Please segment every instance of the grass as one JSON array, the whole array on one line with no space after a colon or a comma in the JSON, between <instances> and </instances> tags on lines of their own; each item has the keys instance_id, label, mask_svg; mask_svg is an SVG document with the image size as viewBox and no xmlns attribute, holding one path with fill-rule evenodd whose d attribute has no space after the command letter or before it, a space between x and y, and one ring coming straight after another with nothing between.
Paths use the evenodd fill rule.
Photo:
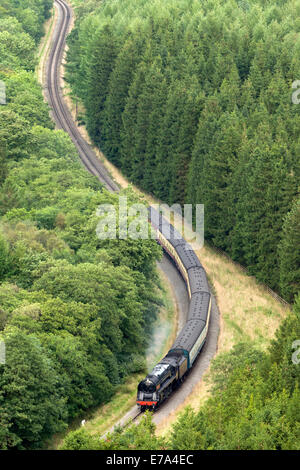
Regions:
<instances>
[{"instance_id":1,"label":"grass","mask_svg":"<svg viewBox=\"0 0 300 470\"><path fill-rule=\"evenodd\" d=\"M256 347L265 350L282 320L287 314L286 308L271 296L269 292L254 279L241 270L238 266L209 246L204 245L195 250L207 273L213 292L216 297L220 315L220 331L217 354L230 350L236 343L244 339L250 339ZM177 417L179 413L186 405L190 405L197 410L209 395L208 383L210 375L209 367L201 380L197 385L189 397L166 419L160 424L159 433L164 434L168 432L170 427ZM142 196L151 204L159 203L161 202L144 193L139 188L130 184L126 178L105 156L99 149L94 149L97 155L117 182L124 188L130 185L138 194ZM108 424L112 426L110 420L116 418L125 413L125 409L113 411L113 405L111 405L111 414L106 413L106 420L99 422L99 428L104 429ZM75 112L75 106L67 95L66 99L74 118ZM83 137L90 141L89 137L83 125L79 129ZM96 422L87 422L87 429L90 425L98 433ZM126 401L126 395L121 391L117 399ZM65 89L66 95L69 90Z\"/></svg>"},{"instance_id":2,"label":"grass","mask_svg":"<svg viewBox=\"0 0 300 470\"><path fill-rule=\"evenodd\" d=\"M205 246L197 252L214 286L216 293L218 305L222 316L223 323L219 340L219 347L218 352L228 351L238 339L241 340L247 336L255 345L257 342L262 349L266 349L281 321L285 317L287 310L264 289L257 282L254 278L249 276L236 265L219 254L212 249Z\"/></svg>"},{"instance_id":3,"label":"grass","mask_svg":"<svg viewBox=\"0 0 300 470\"><path fill-rule=\"evenodd\" d=\"M252 277L248 275L234 263L209 246L205 245L195 250L206 271L214 296L215 295L220 313L220 331L217 354L230 350L236 343L244 339L252 341L253 345L263 350L267 348L282 320L287 315L287 310L282 304L272 297L270 293ZM210 369L208 368L201 381L193 390L190 396L166 419L160 425L157 433L163 435L168 433L171 426L185 406L191 405L196 411L209 395L209 379ZM130 183L113 164L109 162L99 149L95 152L121 187L127 187ZM151 196L144 193L137 187L131 185L134 190L151 204L156 204L161 202ZM85 128L81 127L80 129L84 137L88 139ZM72 106L71 99L68 104Z\"/></svg>"},{"instance_id":4,"label":"grass","mask_svg":"<svg viewBox=\"0 0 300 470\"><path fill-rule=\"evenodd\" d=\"M64 433L58 434L48 443L48 449L56 449L61 445L63 440L67 433L80 427L83 416L86 421L85 428L92 434L103 434L117 423L136 403L136 396L137 384L145 377L146 372L131 375L124 383L118 386L115 394L109 402L95 409L87 411L84 415L72 422L68 429ZM159 271L162 290L162 295L164 306L161 310L157 319L153 327L153 338L152 347L147 352L147 366L149 370L158 362L169 349L175 338L177 333L177 309L173 299L172 290L163 272Z\"/></svg>"},{"instance_id":5,"label":"grass","mask_svg":"<svg viewBox=\"0 0 300 470\"><path fill-rule=\"evenodd\" d=\"M145 376L144 372L139 374L135 374L128 378L125 383L119 386L116 393L109 403L97 408L97 410L89 416L85 417L86 421L85 428L92 434L97 434L101 435L120 420L135 404L136 400L136 391L138 382Z\"/></svg>"},{"instance_id":6,"label":"grass","mask_svg":"<svg viewBox=\"0 0 300 470\"><path fill-rule=\"evenodd\" d=\"M220 331L217 354L228 351L236 344L241 341L250 340L254 346L262 350L267 348L282 320L287 314L287 309L280 303L252 277L248 276L242 269L207 245L196 250L198 256L206 270L209 280L213 284L218 306L220 313ZM172 425L186 406L189 405L197 411L209 396L210 371L209 367L201 381L193 390L190 396L166 419L162 422L157 430L158 435L167 435Z\"/></svg>"},{"instance_id":7,"label":"grass","mask_svg":"<svg viewBox=\"0 0 300 470\"><path fill-rule=\"evenodd\" d=\"M43 67L44 63L44 57L46 53L46 47L48 46L49 40L50 35L52 30L55 16L55 10L54 5L51 11L51 15L47 22L44 25L44 35L39 46L37 54L37 67L36 65L35 73L39 81L40 68Z\"/></svg>"},{"instance_id":8,"label":"grass","mask_svg":"<svg viewBox=\"0 0 300 470\"><path fill-rule=\"evenodd\" d=\"M97 433L102 434L112 426L134 406L136 398L136 391L137 383L142 379L145 374L139 373L141 374L134 374L126 380L126 382L118 387L115 394L109 403L103 405L93 410L89 410L83 415L73 420L73 421L64 432L55 435L47 442L47 450L56 450L61 446L64 439L68 433L77 429L80 428L82 419L86 420L85 428L93 434Z\"/></svg>"},{"instance_id":9,"label":"grass","mask_svg":"<svg viewBox=\"0 0 300 470\"><path fill-rule=\"evenodd\" d=\"M63 439L68 432L78 428L83 417L86 419L86 428L92 432L102 433L106 431L121 419L134 405L136 401L136 390L137 384L146 373L133 375L126 380L126 382L118 387L116 393L110 402L94 410L88 412L83 416L73 421L67 430L63 433L55 435L48 444L48 449L57 449L61 444ZM153 328L154 347L149 350L147 356L147 365L149 369L154 366L169 349L176 336L177 328L177 308L172 289L163 273L159 272L161 280L162 294L164 302L164 306L161 310L158 318ZM65 98L68 104L72 109L73 119L75 114L74 104L70 98L70 90L64 86L64 92ZM41 62L44 54L46 46L49 41L49 35L53 25L53 18L45 41L42 47L43 51L39 56ZM84 133L84 137L88 139L85 129L81 126L80 131ZM97 150L99 157L101 153ZM122 181L123 185L128 186ZM62 75L64 69L62 66Z\"/></svg>"},{"instance_id":10,"label":"grass","mask_svg":"<svg viewBox=\"0 0 300 470\"><path fill-rule=\"evenodd\" d=\"M102 434L117 423L136 403L136 396L137 384L145 376L145 372L140 374L136 374L128 378L125 383L118 388L117 392L110 402L100 407L90 416L86 417L87 421L85 425L86 429L93 434ZM176 336L176 318L177 312L175 311L170 289L164 275L160 273L161 280L163 291L164 306L161 310L159 315L153 327L153 339L152 348L147 353L147 359L148 371L152 368L169 349Z\"/></svg>"}]
</instances>

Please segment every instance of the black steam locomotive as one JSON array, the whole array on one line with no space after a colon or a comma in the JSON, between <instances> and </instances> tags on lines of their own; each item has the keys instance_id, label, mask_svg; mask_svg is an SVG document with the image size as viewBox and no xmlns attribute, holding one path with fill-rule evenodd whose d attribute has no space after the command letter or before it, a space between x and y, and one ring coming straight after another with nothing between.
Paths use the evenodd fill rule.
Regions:
<instances>
[{"instance_id":1,"label":"black steam locomotive","mask_svg":"<svg viewBox=\"0 0 300 470\"><path fill-rule=\"evenodd\" d=\"M174 261L186 283L190 300L188 319L168 353L138 385L137 398L137 404L143 411L147 409L155 409L171 394L175 387L183 381L187 373L192 367L206 340L211 310L211 296L204 268L189 244L184 240L176 229L154 208L149 207L149 219L153 228L156 232L157 240Z\"/></svg>"}]
</instances>

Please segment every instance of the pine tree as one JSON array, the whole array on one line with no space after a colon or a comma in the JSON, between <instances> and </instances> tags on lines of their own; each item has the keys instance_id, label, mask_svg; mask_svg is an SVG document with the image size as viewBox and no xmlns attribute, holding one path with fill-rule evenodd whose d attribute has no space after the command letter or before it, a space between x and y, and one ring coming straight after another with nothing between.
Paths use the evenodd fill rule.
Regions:
<instances>
[{"instance_id":1,"label":"pine tree","mask_svg":"<svg viewBox=\"0 0 300 470\"><path fill-rule=\"evenodd\" d=\"M154 178L154 193L163 200L171 204L175 203L170 193L170 183L172 182L174 171L174 160L178 147L178 142L180 129L184 111L184 102L185 96L182 92L182 86L178 80L169 85L169 90L166 102L165 113L160 126L160 131L158 139L157 154L156 154Z\"/></svg>"},{"instance_id":2,"label":"pine tree","mask_svg":"<svg viewBox=\"0 0 300 470\"><path fill-rule=\"evenodd\" d=\"M132 176L134 180L140 184L145 183L149 185L145 188L151 191L153 177L152 173L153 163L149 161L153 152L153 148L156 144L158 130L162 119L163 111L163 100L162 91L166 89L164 79L160 70L160 64L155 62L147 68L145 75L145 81L142 87L137 103L137 108L135 134L135 138L133 143L134 161ZM150 155L146 154L149 149ZM147 167L147 160L149 163Z\"/></svg>"},{"instance_id":3,"label":"pine tree","mask_svg":"<svg viewBox=\"0 0 300 470\"><path fill-rule=\"evenodd\" d=\"M294 204L291 210L285 218L278 251L279 260L280 282L280 289L281 293L289 302L293 302L295 296L300 290L300 198Z\"/></svg>"},{"instance_id":4,"label":"pine tree","mask_svg":"<svg viewBox=\"0 0 300 470\"><path fill-rule=\"evenodd\" d=\"M108 86L107 97L104 107L103 120L103 127L102 131L104 143L103 149L109 157L112 162L120 165L121 148L121 139L120 134L122 126L122 114L124 110L128 93L139 59L139 55L143 45L143 41L139 41L138 37L129 37L120 52L116 60L115 66L111 74Z\"/></svg>"},{"instance_id":5,"label":"pine tree","mask_svg":"<svg viewBox=\"0 0 300 470\"><path fill-rule=\"evenodd\" d=\"M126 101L124 111L122 115L121 142L121 167L125 174L131 177L135 168L135 163L139 161L139 157L136 153L136 147L135 143L137 122L138 104L138 99L144 88L145 78L147 71L147 67L145 63L141 62L135 73L134 78L130 87Z\"/></svg>"},{"instance_id":6,"label":"pine tree","mask_svg":"<svg viewBox=\"0 0 300 470\"><path fill-rule=\"evenodd\" d=\"M110 75L113 69L116 56L116 46L114 36L111 31L110 27L107 24L101 31L97 30L97 35L90 51L89 50L90 57L89 58L87 82L87 95L84 102L86 107L87 121L87 128L90 135L94 142L101 145L102 141L102 122L104 118L103 113L104 106L107 95L108 86Z\"/></svg>"},{"instance_id":7,"label":"pine tree","mask_svg":"<svg viewBox=\"0 0 300 470\"><path fill-rule=\"evenodd\" d=\"M6 161L5 154L4 146L3 146L0 141L0 188L1 186L5 180L8 172L7 169L7 165Z\"/></svg>"},{"instance_id":8,"label":"pine tree","mask_svg":"<svg viewBox=\"0 0 300 470\"><path fill-rule=\"evenodd\" d=\"M160 131L164 116L168 89L167 81L161 69L161 64L159 62L154 64L147 78L146 84L148 84L146 89L147 97L150 106L149 107L148 125L145 154L145 164L143 176L143 184L146 190L153 193L155 186L156 156L158 148Z\"/></svg>"},{"instance_id":9,"label":"pine tree","mask_svg":"<svg viewBox=\"0 0 300 470\"><path fill-rule=\"evenodd\" d=\"M287 177L287 172L286 167L280 157L280 149L275 145L260 150L256 150L251 157L248 167L247 188L245 188L245 196L243 199L243 213L242 236L244 240L245 259L250 272L258 277L258 279L269 284L273 289L278 289L279 281L279 266L277 252L277 247L279 242L283 219L286 209L283 205L284 193L283 195L281 184Z\"/></svg>"},{"instance_id":10,"label":"pine tree","mask_svg":"<svg viewBox=\"0 0 300 470\"><path fill-rule=\"evenodd\" d=\"M172 171L172 177L170 183L170 201L173 203L178 203L182 205L186 202L186 182L190 164L195 136L197 129L199 117L203 107L205 99L203 94L199 90L199 84L196 77L191 77L190 80L178 84L178 109L182 110L180 118L180 126L177 138L176 147L174 144L174 151L171 165Z\"/></svg>"},{"instance_id":11,"label":"pine tree","mask_svg":"<svg viewBox=\"0 0 300 470\"><path fill-rule=\"evenodd\" d=\"M197 132L195 136L194 146L192 152L192 158L188 176L187 191L187 202L194 204L205 204L204 195L205 179L206 177L204 169L207 161L210 157L210 153L213 146L213 142L214 136L218 128L218 121L221 114L221 109L219 105L217 97L215 96L207 98L203 111L200 116Z\"/></svg>"},{"instance_id":12,"label":"pine tree","mask_svg":"<svg viewBox=\"0 0 300 470\"><path fill-rule=\"evenodd\" d=\"M1 234L0 235L0 281L4 281L3 280L7 275L11 266L10 265L10 261L9 248L8 244Z\"/></svg>"}]
</instances>

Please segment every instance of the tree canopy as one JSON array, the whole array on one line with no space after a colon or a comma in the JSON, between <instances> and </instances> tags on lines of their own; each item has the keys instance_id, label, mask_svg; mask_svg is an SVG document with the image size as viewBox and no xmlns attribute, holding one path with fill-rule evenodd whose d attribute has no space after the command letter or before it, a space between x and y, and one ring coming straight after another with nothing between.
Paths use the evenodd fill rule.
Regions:
<instances>
[{"instance_id":1,"label":"tree canopy","mask_svg":"<svg viewBox=\"0 0 300 470\"><path fill-rule=\"evenodd\" d=\"M293 310L283 322L267 352L258 351L249 343L239 343L230 351L220 355L212 362L211 387L210 397L201 403L197 413L190 407L185 408L164 438L157 436L155 425L147 411L139 424L119 429L104 439L96 434L91 435L85 428L68 433L61 448L71 450L100 449L119 450L117 449L144 450L148 449L157 450L163 449L182 450L300 450L300 366L299 362L300 350L295 352L293 345L300 336L300 296L298 296ZM298 359L292 361L294 353Z\"/></svg>"},{"instance_id":2,"label":"tree canopy","mask_svg":"<svg viewBox=\"0 0 300 470\"><path fill-rule=\"evenodd\" d=\"M248 267L249 272L278 292L291 303L299 290L300 278L298 266L300 239L293 214L297 212L300 171L299 162L299 107L292 103L292 84L299 76L299 5L297 1L234 0L198 1L183 0L155 1L110 0L105 2L78 2L76 25L69 39L67 77L75 97L81 100L85 108L84 121L93 140L106 154L134 183L168 203L205 204L205 239L229 253L232 258ZM294 251L282 251L287 235L294 229ZM287 286L287 268L293 281Z\"/></svg>"},{"instance_id":3,"label":"tree canopy","mask_svg":"<svg viewBox=\"0 0 300 470\"><path fill-rule=\"evenodd\" d=\"M160 258L162 252L154 240L125 240L118 237L114 240L100 240L95 232L98 224L97 208L101 204L112 204L118 211L118 196L108 193L95 177L90 175L82 166L73 143L66 133L55 130L34 73L36 47L43 31L43 21L49 17L50 0L0 1L0 78L6 85L6 104L0 107L0 339L5 342L7 363L0 365L0 449L35 449L45 447L45 441L55 433L64 430L69 422L85 410L107 401L128 374L142 370L145 365L145 353L151 332L151 325L162 303L155 261ZM129 188L125 193L129 202L140 202Z\"/></svg>"}]
</instances>

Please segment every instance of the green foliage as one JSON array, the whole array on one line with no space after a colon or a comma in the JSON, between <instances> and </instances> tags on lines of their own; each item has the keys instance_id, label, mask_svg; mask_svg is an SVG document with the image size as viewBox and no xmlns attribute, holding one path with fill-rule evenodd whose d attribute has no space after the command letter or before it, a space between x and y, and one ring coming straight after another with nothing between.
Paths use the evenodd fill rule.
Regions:
<instances>
[{"instance_id":1,"label":"green foliage","mask_svg":"<svg viewBox=\"0 0 300 470\"><path fill-rule=\"evenodd\" d=\"M0 142L5 144L6 150L6 154L8 158L18 159L23 158L28 156L28 152L27 147L29 146L30 138L30 123L21 116L10 109L5 108L0 110Z\"/></svg>"},{"instance_id":2,"label":"green foliage","mask_svg":"<svg viewBox=\"0 0 300 470\"><path fill-rule=\"evenodd\" d=\"M114 354L126 354L134 346L138 348L142 347L141 312L137 289L128 269L123 267L113 268L100 264L96 265L87 263L82 263L76 266L60 262L45 273L33 285L34 290L41 290L67 301L72 300L97 307L97 313L101 319L101 330L103 339Z\"/></svg>"},{"instance_id":3,"label":"green foliage","mask_svg":"<svg viewBox=\"0 0 300 470\"><path fill-rule=\"evenodd\" d=\"M154 436L155 427L148 411L139 424L123 429L119 429L104 439L90 434L82 429L68 434L61 448L78 450L91 449L147 449L202 450L300 450L300 429L299 425L300 411L300 365L292 360L293 344L300 336L300 296L298 296L294 309L284 320L267 352L256 351L250 343L239 343L230 351L218 356L212 363L211 388L211 397L202 403L197 413L189 407L182 412L173 426L167 440Z\"/></svg>"},{"instance_id":4,"label":"green foliage","mask_svg":"<svg viewBox=\"0 0 300 470\"><path fill-rule=\"evenodd\" d=\"M87 112L86 121L91 136L134 181L168 202L206 203L206 236L243 263L260 279L268 282L292 301L299 287L298 205L296 197L299 181L299 118L296 107L290 104L290 84L299 70L298 7L294 2L273 4L256 0L245 2L200 2L183 0L139 2L113 0L101 3L91 0L78 5L78 21L69 41L67 77L73 89L74 97L83 101ZM154 265L161 252L153 240L99 240L96 235L98 205L106 202L118 206L117 196L108 193L81 167L72 142L64 132L54 130L33 73L36 47L52 4L51 0L0 0L0 79L6 82L7 105L0 110L0 329L7 348L7 364L0 366L0 446L4 449L40 448L49 436L64 429L69 421L88 408L109 400L117 384L129 373L143 368L143 357L152 322L160 305ZM292 342L299 338L299 303L297 299L294 312L283 324L269 352L264 355L243 344L215 362L212 397L197 414L188 409L177 423L169 443L155 436L155 428L148 413L139 425L119 430L103 441L81 430L69 435L63 447L75 449L161 449L168 445L174 448L299 449L299 366L291 362ZM129 191L124 193L134 203L134 195Z\"/></svg>"},{"instance_id":5,"label":"green foliage","mask_svg":"<svg viewBox=\"0 0 300 470\"><path fill-rule=\"evenodd\" d=\"M294 204L291 210L286 216L283 227L283 235L279 247L280 277L280 284L281 290L286 298L292 302L298 290L300 282L300 252L296 249L300 244L300 198Z\"/></svg>"},{"instance_id":6,"label":"green foliage","mask_svg":"<svg viewBox=\"0 0 300 470\"><path fill-rule=\"evenodd\" d=\"M144 450L160 450L166 448L166 442L164 438L157 437L155 434L156 427L152 421L152 417L150 413L146 412L138 425L133 424L127 428L120 428L113 433L109 433L106 437L102 439L98 436L90 435L84 428L73 432L68 433L60 450Z\"/></svg>"},{"instance_id":7,"label":"green foliage","mask_svg":"<svg viewBox=\"0 0 300 470\"><path fill-rule=\"evenodd\" d=\"M17 72L5 77L6 89L6 98L10 109L21 116L33 126L37 125L52 129L54 128L53 122L50 119L48 106L45 102L41 102L41 87L36 81L34 74L29 72L22 71Z\"/></svg>"},{"instance_id":8,"label":"green foliage","mask_svg":"<svg viewBox=\"0 0 300 470\"><path fill-rule=\"evenodd\" d=\"M174 425L172 431L171 436L172 448L180 450L192 450L197 449L203 445L205 441L201 434L197 428L197 419L193 410L188 406Z\"/></svg>"},{"instance_id":9,"label":"green foliage","mask_svg":"<svg viewBox=\"0 0 300 470\"><path fill-rule=\"evenodd\" d=\"M6 336L13 327L41 342L45 356L53 363L64 396L63 423L75 417L83 410L107 401L114 391L114 385L120 383L126 375L144 367L143 357L136 357L136 351L144 352L150 332L151 320L155 318L161 302L156 290L155 260L161 255L155 241L99 240L96 235L97 216L96 211L98 204L103 202L117 204L118 198L102 190L99 184L83 170L74 158L69 143L57 132L38 129L37 147L43 152L48 142L49 160L33 155L12 164L4 185L11 188L9 208L2 220L0 245L1 279L15 284L5 284L0 292L0 326ZM42 430L27 441L18 428L14 433L7 431L7 447L22 446L29 448L40 446L42 441L54 431L48 426L48 434Z\"/></svg>"},{"instance_id":10,"label":"green foliage","mask_svg":"<svg viewBox=\"0 0 300 470\"><path fill-rule=\"evenodd\" d=\"M299 419L300 407L299 394L300 372L299 365L292 361L293 347L293 342L300 337L300 298L299 296L294 309L283 322L277 333L276 337L267 353L262 353L254 350L251 345L243 344L238 345L231 351L220 356L213 362L212 373L212 395L200 409L198 414L188 409L184 412L173 427L170 445L173 449L191 448L196 449L231 449L235 450L286 449L300 449L300 434ZM188 447L187 435L193 443L194 447Z\"/></svg>"},{"instance_id":11,"label":"green foliage","mask_svg":"<svg viewBox=\"0 0 300 470\"><path fill-rule=\"evenodd\" d=\"M2 281L9 273L11 266L11 262L8 244L7 243L5 239L0 235L0 281Z\"/></svg>"},{"instance_id":12,"label":"green foliage","mask_svg":"<svg viewBox=\"0 0 300 470\"><path fill-rule=\"evenodd\" d=\"M53 363L47 355L39 340L33 336L29 336L18 329L10 329L3 337L6 347L6 365L0 365L0 407L1 435L0 448L4 450L14 447L21 449L28 447L39 447L45 437L52 433L64 430L66 417L65 404L66 398Z\"/></svg>"},{"instance_id":13,"label":"green foliage","mask_svg":"<svg viewBox=\"0 0 300 470\"><path fill-rule=\"evenodd\" d=\"M12 33L20 33L23 29L27 34L33 38L36 43L39 41L43 34L43 26L44 20L49 18L50 14L50 10L52 7L52 0L22 0L22 4L17 0L8 1L6 0L0 0L0 10L1 16L0 31L6 28ZM17 26L19 22L20 26ZM13 25L14 29L11 28Z\"/></svg>"},{"instance_id":14,"label":"green foliage","mask_svg":"<svg viewBox=\"0 0 300 470\"><path fill-rule=\"evenodd\" d=\"M0 188L7 176L7 169L6 154L3 147L1 145L1 141L0 144Z\"/></svg>"},{"instance_id":15,"label":"green foliage","mask_svg":"<svg viewBox=\"0 0 300 470\"><path fill-rule=\"evenodd\" d=\"M99 438L91 435L83 428L80 429L69 433L68 434L61 449L62 450L100 450L101 446L99 442Z\"/></svg>"},{"instance_id":16,"label":"green foliage","mask_svg":"<svg viewBox=\"0 0 300 470\"><path fill-rule=\"evenodd\" d=\"M69 421L88 409L108 401L118 385L130 373L143 370L145 366L145 352L152 322L161 304L155 265L162 252L153 240L99 240L95 231L99 220L96 211L99 204L108 203L118 206L118 197L105 191L97 179L83 169L72 141L65 132L55 130L34 73L36 45L42 34L43 19L50 17L51 0L35 0L13 1L0 0L0 80L5 81L7 102L0 110L0 322L1 339L6 343L7 363L0 366L0 449L40 449L50 436L65 429ZM99 71L110 62L101 62L95 54L95 70ZM112 45L98 41L97 51L106 46L107 53ZM132 202L138 201L130 190L125 193Z\"/></svg>"},{"instance_id":17,"label":"green foliage","mask_svg":"<svg viewBox=\"0 0 300 470\"><path fill-rule=\"evenodd\" d=\"M77 100L81 100L86 110L85 121L91 136L107 155L133 182L170 204L186 202L205 205L205 237L248 268L249 272L291 301L299 289L299 243L295 243L292 254L289 224L296 230L296 219L292 207L299 190L299 108L291 103L292 84L299 72L298 5L295 1L273 2L256 0L204 2L181 0L147 2L110 0L103 3L78 1L77 22L69 41L67 76ZM285 250L289 250L288 258L284 259Z\"/></svg>"},{"instance_id":18,"label":"green foliage","mask_svg":"<svg viewBox=\"0 0 300 470\"><path fill-rule=\"evenodd\" d=\"M35 46L34 42L28 34L23 32L15 34L6 30L4 31L0 31L0 58L2 66L7 67L5 68L12 67L15 69L22 68L26 70L33 70L35 65L35 56L34 58ZM7 24L7 28L9 28L11 24Z\"/></svg>"},{"instance_id":19,"label":"green foliage","mask_svg":"<svg viewBox=\"0 0 300 470\"><path fill-rule=\"evenodd\" d=\"M118 429L104 439L99 436L91 435L83 429L68 434L61 449L83 450L88 449L131 449L214 450L300 450L300 429L299 425L300 411L300 394L299 390L300 376L300 366L292 358L294 341L300 337L300 296L298 296L294 309L282 323L268 351L264 353L254 349L251 344L244 343L238 344L230 351L218 356L212 363L211 388L211 397L202 404L198 413L188 407L182 412L173 426L167 439L162 439L155 436L155 426L152 421L151 414L146 413L139 424L123 429Z\"/></svg>"}]
</instances>

